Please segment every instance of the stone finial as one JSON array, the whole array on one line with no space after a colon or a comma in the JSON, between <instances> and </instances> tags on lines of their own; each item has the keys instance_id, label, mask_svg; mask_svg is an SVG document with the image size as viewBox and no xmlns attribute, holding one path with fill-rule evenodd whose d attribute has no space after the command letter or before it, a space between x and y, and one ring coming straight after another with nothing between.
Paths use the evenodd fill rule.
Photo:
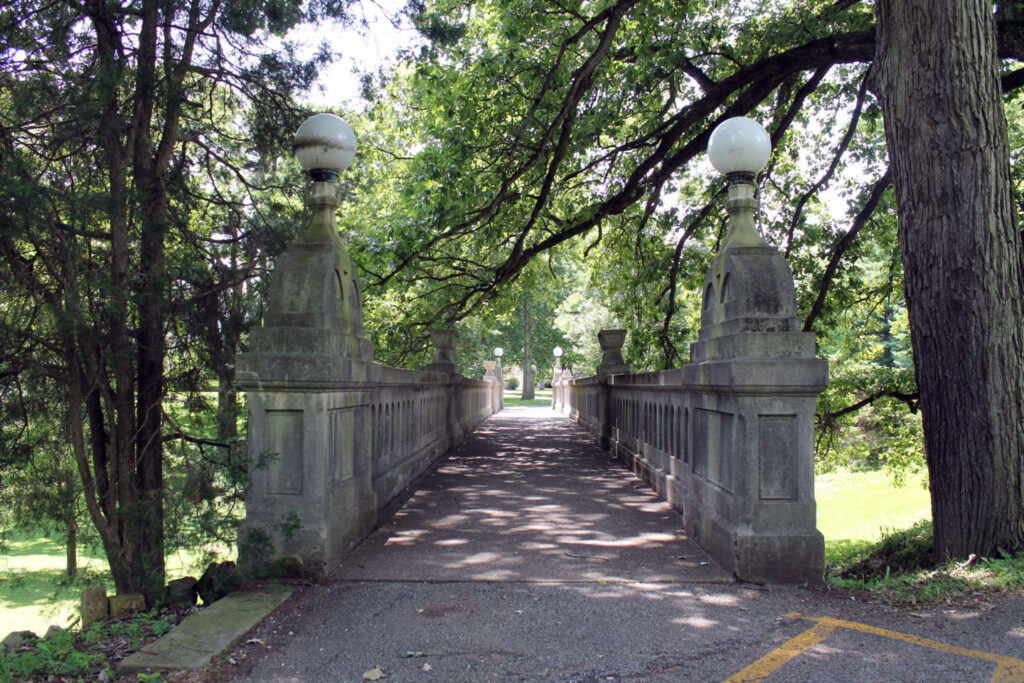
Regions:
<instances>
[{"instance_id":1,"label":"stone finial","mask_svg":"<svg viewBox=\"0 0 1024 683\"><path fill-rule=\"evenodd\" d=\"M350 126L339 117L324 114L311 117L296 133L295 148L297 155L313 180L306 202L312 216L301 237L291 243L277 259L268 289L268 307L262 326L252 331L248 353L240 354L236 367L236 377L241 388L277 386L312 386L365 380L367 366L373 357L373 345L365 336L362 314L362 298L357 269L338 232L334 216L339 205L334 181L351 161L356 149L355 138Z\"/></svg>"},{"instance_id":2,"label":"stone finial","mask_svg":"<svg viewBox=\"0 0 1024 683\"><path fill-rule=\"evenodd\" d=\"M430 331L431 340L435 348L433 361L426 367L426 371L458 374L460 369L456 362L455 349L459 335L457 331L452 329L436 329Z\"/></svg>"},{"instance_id":3,"label":"stone finial","mask_svg":"<svg viewBox=\"0 0 1024 683\"><path fill-rule=\"evenodd\" d=\"M792 333L801 331L792 275L788 264L782 254L769 245L751 247L727 244L714 259L705 278L699 342L707 342L748 332L762 337L766 333ZM791 337L802 345L800 352L775 347L777 340L770 343L765 352L769 356L777 355L813 357L813 337ZM718 352L710 348L695 348L691 346L691 360L696 361L717 357ZM753 353L750 349L743 354Z\"/></svg>"},{"instance_id":4,"label":"stone finial","mask_svg":"<svg viewBox=\"0 0 1024 683\"><path fill-rule=\"evenodd\" d=\"M598 332L598 338L603 354L601 363L597 369L597 376L628 373L630 369L624 360L621 352L627 332L623 329L607 329Z\"/></svg>"},{"instance_id":5,"label":"stone finial","mask_svg":"<svg viewBox=\"0 0 1024 683\"><path fill-rule=\"evenodd\" d=\"M483 366L485 370L485 373L483 377L483 381L497 382L499 381L495 371L497 366L497 361L484 361Z\"/></svg>"}]
</instances>

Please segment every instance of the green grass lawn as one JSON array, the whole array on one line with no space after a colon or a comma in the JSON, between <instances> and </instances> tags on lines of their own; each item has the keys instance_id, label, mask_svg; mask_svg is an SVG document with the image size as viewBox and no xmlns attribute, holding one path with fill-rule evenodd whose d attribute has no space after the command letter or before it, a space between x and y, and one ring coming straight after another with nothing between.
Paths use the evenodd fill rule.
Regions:
<instances>
[{"instance_id":1,"label":"green grass lawn","mask_svg":"<svg viewBox=\"0 0 1024 683\"><path fill-rule=\"evenodd\" d=\"M926 478L924 473L908 476L903 487L894 487L885 471L840 471L817 476L815 494L817 505L817 524L826 541L826 563L833 561L839 556L849 552L852 548L880 540L883 531L908 528L922 519L930 519L930 496L924 485Z\"/></svg>"},{"instance_id":2,"label":"green grass lawn","mask_svg":"<svg viewBox=\"0 0 1024 683\"><path fill-rule=\"evenodd\" d=\"M545 389L535 389L535 399L531 400L524 400L520 398L522 394L522 388L514 390L505 389L503 393L505 407L538 406L551 406L552 392L551 388Z\"/></svg>"},{"instance_id":3,"label":"green grass lawn","mask_svg":"<svg viewBox=\"0 0 1024 683\"><path fill-rule=\"evenodd\" d=\"M44 537L9 541L8 551L0 555L0 637L13 630L31 630L41 636L50 624L66 626L75 615L75 607L82 588L89 585L106 584L110 593L114 585L109 580L105 561L86 553L79 554L79 579L69 583L64 573L65 565L64 549L59 542Z\"/></svg>"},{"instance_id":4,"label":"green grass lawn","mask_svg":"<svg viewBox=\"0 0 1024 683\"><path fill-rule=\"evenodd\" d=\"M6 552L0 553L0 638L15 630L30 630L40 635L44 634L49 625L67 626L77 615L81 591L85 586L106 585L109 594L113 594L114 588L104 557L80 546L78 559L79 577L70 582L65 575L66 561L62 542L44 537L22 538L10 541ZM175 553L166 558L168 579L188 575L198 576L192 566L194 556L184 553Z\"/></svg>"}]
</instances>

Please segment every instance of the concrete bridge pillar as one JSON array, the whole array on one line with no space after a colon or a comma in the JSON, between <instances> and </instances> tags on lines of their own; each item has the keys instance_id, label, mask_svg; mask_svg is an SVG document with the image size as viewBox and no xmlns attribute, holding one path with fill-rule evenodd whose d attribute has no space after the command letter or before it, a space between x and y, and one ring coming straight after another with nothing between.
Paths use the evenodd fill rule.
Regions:
<instances>
[{"instance_id":1,"label":"concrete bridge pillar","mask_svg":"<svg viewBox=\"0 0 1024 683\"><path fill-rule=\"evenodd\" d=\"M720 563L745 581L820 581L823 570L823 538L816 528L813 449L815 400L827 383L827 363L815 357L815 335L800 330L792 275L784 258L759 235L753 219L757 208L754 181L770 154L770 137L754 121L730 120L716 130L720 154L709 151L714 165L729 178L729 231L705 278L701 327L688 364L678 369L631 375L621 357L622 330L604 330L598 335L604 355L595 377L578 379L561 388L561 411L587 427L628 466L645 479L683 515L687 532L702 543Z\"/></svg>"},{"instance_id":2,"label":"concrete bridge pillar","mask_svg":"<svg viewBox=\"0 0 1024 683\"><path fill-rule=\"evenodd\" d=\"M462 442L465 434L461 417L468 410L467 399L463 388L461 371L456 361L455 351L459 336L455 329L436 329L429 332L435 350L433 360L424 370L430 372L443 373L449 377L449 391L446 419L450 436L448 448L453 448Z\"/></svg>"},{"instance_id":3,"label":"concrete bridge pillar","mask_svg":"<svg viewBox=\"0 0 1024 683\"><path fill-rule=\"evenodd\" d=\"M489 383L491 390L491 403L495 407L495 411L500 411L503 407L503 387L496 371L497 367L497 361L484 361L483 366L485 370L483 381Z\"/></svg>"},{"instance_id":4,"label":"concrete bridge pillar","mask_svg":"<svg viewBox=\"0 0 1024 683\"><path fill-rule=\"evenodd\" d=\"M297 553L312 571L322 571L365 536L375 525L378 510L481 420L493 413L496 404L490 384L461 377L454 353L458 334L452 330L434 330L435 357L427 372L387 367L373 362L373 345L365 338L358 272L336 228L334 181L355 155L355 136L348 124L331 114L318 114L300 126L295 139L296 154L312 178L308 203L313 215L302 237L288 245L275 264L268 291L268 309L261 326L251 333L249 351L237 357L236 384L248 394L250 479L245 521L239 533L239 562L255 574L263 573L277 556Z\"/></svg>"},{"instance_id":5,"label":"concrete bridge pillar","mask_svg":"<svg viewBox=\"0 0 1024 683\"><path fill-rule=\"evenodd\" d=\"M313 216L306 232L278 257L268 291L268 308L262 326L251 331L249 352L239 355L235 375L239 388L247 392L249 413L248 448L252 459L246 521L239 533L240 560L258 574L273 556L296 552L315 571L355 543L375 525L378 503L372 480L371 409L368 392L360 387L375 378L371 344L364 336L361 309L361 297L356 268L336 230L334 215L337 203L332 182L314 181L310 200Z\"/></svg>"},{"instance_id":6,"label":"concrete bridge pillar","mask_svg":"<svg viewBox=\"0 0 1024 683\"><path fill-rule=\"evenodd\" d=\"M700 502L686 509L686 530L703 541L725 565L746 580L819 581L823 571L824 540L816 526L813 447L815 400L827 383L827 362L816 358L814 333L802 332L797 314L792 276L785 260L773 247L765 246L728 246L716 257L706 277L702 326L697 343L691 344L691 362L682 369L682 383L695 385L690 423L692 468L695 474L691 499Z\"/></svg>"}]
</instances>

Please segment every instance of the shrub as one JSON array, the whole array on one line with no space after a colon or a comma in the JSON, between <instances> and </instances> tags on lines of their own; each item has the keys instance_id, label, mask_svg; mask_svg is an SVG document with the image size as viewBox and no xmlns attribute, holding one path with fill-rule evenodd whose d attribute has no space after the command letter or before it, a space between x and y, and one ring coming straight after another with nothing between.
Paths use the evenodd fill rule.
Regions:
<instances>
[{"instance_id":1,"label":"shrub","mask_svg":"<svg viewBox=\"0 0 1024 683\"><path fill-rule=\"evenodd\" d=\"M506 380L505 385L508 390L514 390L518 388L519 382L518 377L512 376Z\"/></svg>"}]
</instances>

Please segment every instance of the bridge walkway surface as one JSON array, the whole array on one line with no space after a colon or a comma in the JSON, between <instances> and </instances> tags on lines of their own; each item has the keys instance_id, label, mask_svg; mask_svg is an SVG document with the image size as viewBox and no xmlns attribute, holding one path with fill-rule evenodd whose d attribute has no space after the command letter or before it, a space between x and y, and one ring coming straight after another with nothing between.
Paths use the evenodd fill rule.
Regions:
<instances>
[{"instance_id":1,"label":"bridge walkway surface","mask_svg":"<svg viewBox=\"0 0 1024 683\"><path fill-rule=\"evenodd\" d=\"M418 480L408 494L383 516L379 528L335 567L328 579L301 589L230 655L234 663L218 670L247 681L574 681L975 681L1024 681L1024 600L1015 595L963 607L909 613L816 588L750 585L736 582L683 533L679 515L572 423L543 408L509 408L485 421L460 447Z\"/></svg>"}]
</instances>

